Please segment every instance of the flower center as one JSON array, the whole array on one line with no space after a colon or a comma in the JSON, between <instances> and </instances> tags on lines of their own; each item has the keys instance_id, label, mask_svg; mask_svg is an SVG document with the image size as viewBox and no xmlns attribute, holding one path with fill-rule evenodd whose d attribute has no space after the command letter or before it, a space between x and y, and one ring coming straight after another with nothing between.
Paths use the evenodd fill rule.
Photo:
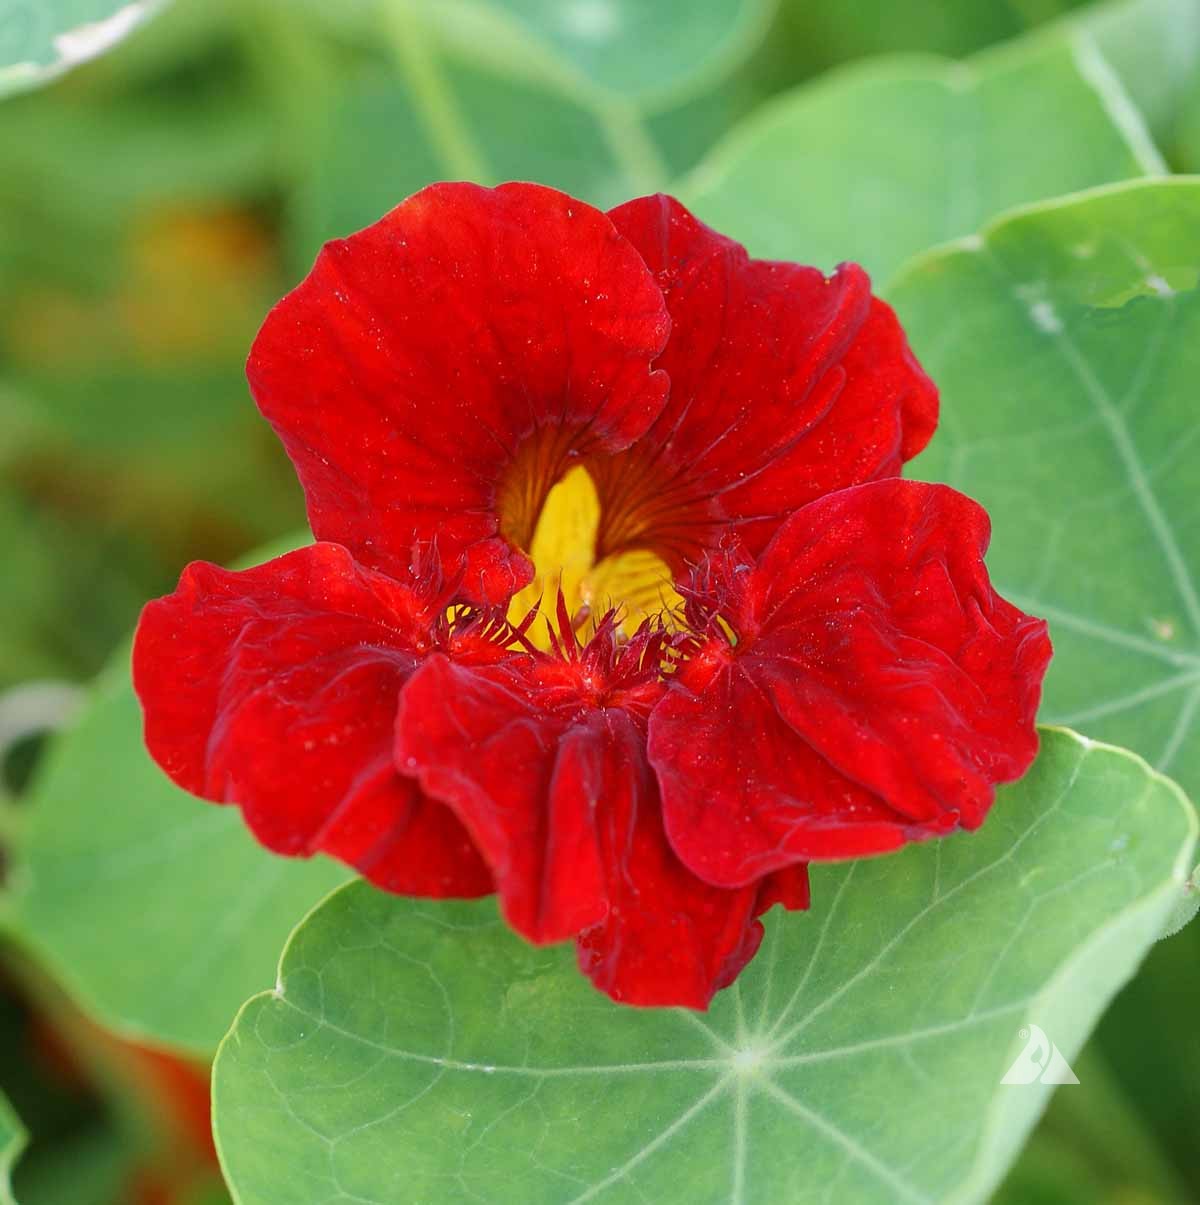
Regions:
<instances>
[{"instance_id":1,"label":"flower center","mask_svg":"<svg viewBox=\"0 0 1200 1205\"><path fill-rule=\"evenodd\" d=\"M528 554L536 567L533 582L513 598L508 612L510 621L518 624L539 602L544 615L551 615L560 588L576 628L616 608L619 628L624 635L631 635L646 617L661 617L667 622L683 601L673 587L671 573L665 561L646 547L628 547L606 554L602 540L604 518L597 489L586 467L576 462L544 493L530 531L529 509L539 492L538 487L512 488L507 494L515 506L507 515L501 498L502 531ZM535 622L528 632L534 643L547 644L544 623ZM528 529L528 543L518 539Z\"/></svg>"},{"instance_id":2,"label":"flower center","mask_svg":"<svg viewBox=\"0 0 1200 1205\"><path fill-rule=\"evenodd\" d=\"M596 453L585 461L602 503L596 546L602 558L637 547L651 548L678 573L688 564L695 563L710 544L716 527L708 500L697 494L696 482L683 466L670 464L662 448L649 439L617 454Z\"/></svg>"},{"instance_id":3,"label":"flower center","mask_svg":"<svg viewBox=\"0 0 1200 1205\"><path fill-rule=\"evenodd\" d=\"M501 480L497 498L501 534L514 545L530 555L538 525L551 491L573 464L578 464L585 449L586 437L576 427L540 427L521 440Z\"/></svg>"}]
</instances>

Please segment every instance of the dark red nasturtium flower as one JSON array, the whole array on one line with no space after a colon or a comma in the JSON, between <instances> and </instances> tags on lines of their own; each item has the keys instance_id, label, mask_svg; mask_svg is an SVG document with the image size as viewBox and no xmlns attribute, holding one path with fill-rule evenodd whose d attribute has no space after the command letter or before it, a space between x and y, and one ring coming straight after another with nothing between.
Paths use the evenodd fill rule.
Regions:
<instances>
[{"instance_id":1,"label":"dark red nasturtium flower","mask_svg":"<svg viewBox=\"0 0 1200 1205\"><path fill-rule=\"evenodd\" d=\"M912 356L896 318L853 264L827 277L817 269L753 259L668 197L642 198L606 214L542 186L438 184L414 196L364 232L326 246L309 277L270 313L247 365L253 395L297 466L317 544L242 573L189 565L175 593L146 607L133 664L151 753L177 783L208 800L238 804L259 840L281 854L331 853L389 891L434 897L498 895L507 922L534 943L576 938L581 969L614 1000L702 1007L754 956L769 906L808 907L807 862L873 854L982 823L998 784L1021 776L1037 751L1033 720L1050 651L1045 626L997 596L982 564L990 530L983 510L953 489L898 479L936 427L937 393Z\"/></svg>"}]
</instances>

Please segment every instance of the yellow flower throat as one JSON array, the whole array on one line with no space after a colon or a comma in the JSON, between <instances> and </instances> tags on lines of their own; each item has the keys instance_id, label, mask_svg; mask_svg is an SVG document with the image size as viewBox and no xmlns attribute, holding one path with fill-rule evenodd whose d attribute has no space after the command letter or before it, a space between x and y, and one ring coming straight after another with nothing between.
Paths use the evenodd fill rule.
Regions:
<instances>
[{"instance_id":1,"label":"yellow flower throat","mask_svg":"<svg viewBox=\"0 0 1200 1205\"><path fill-rule=\"evenodd\" d=\"M517 624L540 603L542 617L552 616L560 588L581 637L590 621L598 621L611 609L617 609L620 629L630 636L647 617L668 617L682 607L682 597L673 589L671 572L666 563L651 550L635 548L596 558L596 551L602 511L597 491L584 465L575 465L549 491L538 517L527 552L536 567L533 581L512 599L508 612L510 622ZM546 625L540 616L529 629L528 638L539 647L549 647Z\"/></svg>"}]
</instances>

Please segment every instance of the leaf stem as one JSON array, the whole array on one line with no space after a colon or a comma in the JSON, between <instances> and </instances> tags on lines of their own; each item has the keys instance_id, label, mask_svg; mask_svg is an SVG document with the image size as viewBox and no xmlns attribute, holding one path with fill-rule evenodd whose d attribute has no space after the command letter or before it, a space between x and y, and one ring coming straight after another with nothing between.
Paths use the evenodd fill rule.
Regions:
<instances>
[{"instance_id":1,"label":"leaf stem","mask_svg":"<svg viewBox=\"0 0 1200 1205\"><path fill-rule=\"evenodd\" d=\"M666 185L670 175L666 162L646 129L641 114L633 103L610 96L596 96L592 107L606 142L614 158L624 171L636 191L647 193L658 191Z\"/></svg>"},{"instance_id":2,"label":"leaf stem","mask_svg":"<svg viewBox=\"0 0 1200 1205\"><path fill-rule=\"evenodd\" d=\"M438 60L437 50L430 32L409 0L388 0L380 7L383 29L394 56L412 90L419 116L449 174L455 177L481 183L492 183L492 172L481 149L470 131Z\"/></svg>"}]
</instances>

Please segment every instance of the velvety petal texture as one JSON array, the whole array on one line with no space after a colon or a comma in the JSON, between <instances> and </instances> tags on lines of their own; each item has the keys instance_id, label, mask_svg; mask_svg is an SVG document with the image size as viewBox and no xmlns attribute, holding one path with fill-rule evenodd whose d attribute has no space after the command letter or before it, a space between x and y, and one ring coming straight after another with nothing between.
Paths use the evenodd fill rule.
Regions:
<instances>
[{"instance_id":1,"label":"velvety petal texture","mask_svg":"<svg viewBox=\"0 0 1200 1205\"><path fill-rule=\"evenodd\" d=\"M723 887L744 884L798 859L844 858L885 852L907 841L979 826L994 798L994 785L1021 776L1037 752L1034 718L1050 647L1045 624L1008 605L992 588L982 559L991 533L981 507L950 488L894 479L842 490L811 503L786 521L756 562L733 547L696 574L691 603L694 621L708 630L702 646L682 667L650 720L649 751L662 787L666 829L675 850L696 874Z\"/></svg>"},{"instance_id":2,"label":"velvety petal texture","mask_svg":"<svg viewBox=\"0 0 1200 1205\"><path fill-rule=\"evenodd\" d=\"M446 806L425 796L393 763L393 731L399 691L430 642L430 631L441 600L359 565L340 545L316 544L244 572L230 572L202 562L188 566L175 593L145 607L134 644L133 676L146 718L145 735L151 753L176 784L209 800L240 805L249 826L266 847L288 855L331 853L388 890L424 896L476 896L493 890L490 875L463 829Z\"/></svg>"},{"instance_id":3,"label":"velvety petal texture","mask_svg":"<svg viewBox=\"0 0 1200 1205\"><path fill-rule=\"evenodd\" d=\"M756 260L666 196L643 198L606 213L535 184L436 184L408 199L370 228L325 247L308 278L269 314L248 359L251 392L296 464L317 544L240 573L193 563L174 593L145 607L132 665L150 752L182 788L240 809L261 843L285 855L332 854L388 890L427 897L497 894L506 921L533 943L575 941L580 969L619 1002L703 1008L756 954L767 909L809 907L808 861L876 854L983 822L998 784L1020 776L1036 753L1035 712L1050 650L1045 627L996 595L983 564L989 522L979 506L950 489L898 480L937 424L937 392L912 356L897 320L855 264L834 271Z\"/></svg>"},{"instance_id":4,"label":"velvety petal texture","mask_svg":"<svg viewBox=\"0 0 1200 1205\"><path fill-rule=\"evenodd\" d=\"M674 199L662 195L634 200L610 212L615 225L635 246L659 281L672 321L672 334L657 364L670 378L670 399L633 451L594 458L589 464L601 493L603 552L634 546L652 547L679 571L733 530L757 553L788 514L818 496L855 484L894 475L927 444L937 422L938 392L917 363L891 308L871 295L870 280L859 266L846 263L831 276L802 265L751 259L741 245L709 229Z\"/></svg>"},{"instance_id":5,"label":"velvety petal texture","mask_svg":"<svg viewBox=\"0 0 1200 1205\"><path fill-rule=\"evenodd\" d=\"M468 669L440 657L430 659L408 685L396 724L398 764L448 805L464 824L491 867L506 920L532 942L560 942L604 917L606 908L603 874L595 829L595 812L600 794L628 788L621 778L621 764L611 767L604 755L607 729L601 712L581 708L578 723L572 724L569 710L546 707L549 687L541 691L532 680L542 665L530 659L485 670Z\"/></svg>"},{"instance_id":6,"label":"velvety petal texture","mask_svg":"<svg viewBox=\"0 0 1200 1205\"><path fill-rule=\"evenodd\" d=\"M623 449L644 434L664 404L668 380L650 367L666 340L669 323L662 295L641 257L602 212L554 190L519 182L492 189L457 183L430 185L364 231L326 245L307 279L274 308L254 343L247 369L253 395L289 452L305 490L310 523L317 538L344 544L364 563L391 573L405 566L413 540L436 540L449 565L467 554L466 592L501 602L533 576L524 555L545 495L572 460L587 452Z\"/></svg>"}]
</instances>

